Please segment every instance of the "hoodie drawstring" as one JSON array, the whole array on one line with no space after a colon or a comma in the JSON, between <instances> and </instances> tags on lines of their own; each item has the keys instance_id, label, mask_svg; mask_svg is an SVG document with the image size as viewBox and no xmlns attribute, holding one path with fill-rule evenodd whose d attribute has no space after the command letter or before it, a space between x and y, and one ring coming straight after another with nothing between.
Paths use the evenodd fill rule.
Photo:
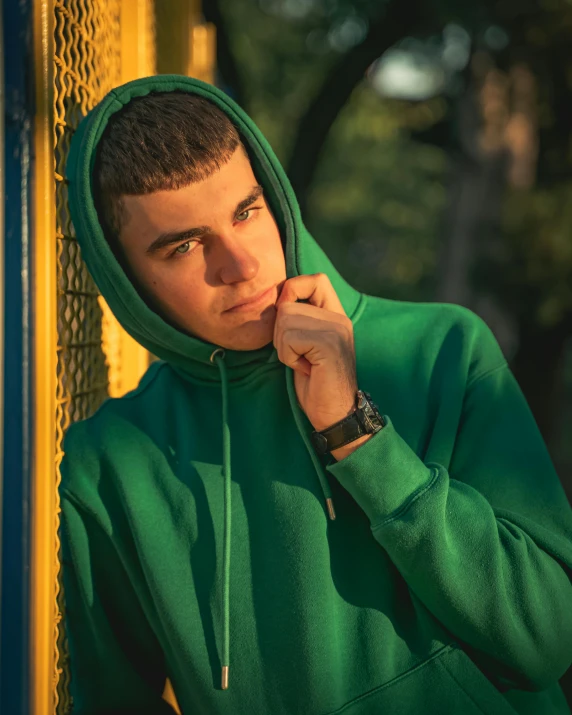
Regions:
<instances>
[{"instance_id":1,"label":"hoodie drawstring","mask_svg":"<svg viewBox=\"0 0 572 715\"><path fill-rule=\"evenodd\" d=\"M228 381L226 367L224 360L225 352L223 348L217 348L210 357L210 361L216 364L220 372L222 391L222 433L223 455L224 493L223 569L222 603L223 619L223 635L221 689L228 689L229 663L229 628L230 616L229 612L230 594L231 523L231 454L230 431L228 417ZM290 405L299 432L302 437L311 458L321 486L327 508L329 519L334 520L335 514L331 492L325 472L312 445L302 422L301 411L296 396L292 369L286 368L286 382Z\"/></svg>"},{"instance_id":2,"label":"hoodie drawstring","mask_svg":"<svg viewBox=\"0 0 572 715\"><path fill-rule=\"evenodd\" d=\"M223 628L222 666L221 683L222 689L228 689L229 661L229 624L230 566L231 544L231 455L230 432L228 420L228 384L226 368L224 361L225 350L219 348L213 352L210 358L211 362L215 362L220 371L222 390L222 432L223 454L224 492L224 522L223 545L223 579L222 594Z\"/></svg>"}]
</instances>

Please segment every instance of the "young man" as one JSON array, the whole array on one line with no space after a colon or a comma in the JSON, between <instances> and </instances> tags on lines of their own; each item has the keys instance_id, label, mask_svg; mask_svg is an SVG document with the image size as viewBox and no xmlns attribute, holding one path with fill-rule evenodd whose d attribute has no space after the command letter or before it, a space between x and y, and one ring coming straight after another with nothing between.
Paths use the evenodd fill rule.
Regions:
<instances>
[{"instance_id":1,"label":"young man","mask_svg":"<svg viewBox=\"0 0 572 715\"><path fill-rule=\"evenodd\" d=\"M395 302L360 294L341 277L304 227L293 192L274 154L252 121L221 91L187 77L159 76L130 83L111 92L83 122L73 138L68 165L70 209L84 259L105 299L128 332L158 357L133 393L107 401L91 418L72 426L66 435L61 487L64 576L74 713L171 713L161 695L168 676L183 713L266 715L569 714L558 681L572 661L572 513L528 407L489 329L473 314L457 306Z\"/></svg>"}]
</instances>

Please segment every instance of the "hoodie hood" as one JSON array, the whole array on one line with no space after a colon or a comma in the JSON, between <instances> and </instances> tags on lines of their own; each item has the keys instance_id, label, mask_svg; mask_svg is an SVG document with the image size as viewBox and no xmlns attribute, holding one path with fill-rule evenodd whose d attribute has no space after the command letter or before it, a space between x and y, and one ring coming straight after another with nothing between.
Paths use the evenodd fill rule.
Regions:
<instances>
[{"instance_id":1,"label":"hoodie hood","mask_svg":"<svg viewBox=\"0 0 572 715\"><path fill-rule=\"evenodd\" d=\"M84 260L98 288L124 329L139 343L172 366L177 373L191 382L220 383L222 418L222 469L224 480L223 566L221 644L222 688L227 689L229 671L231 520L231 443L229 417L229 383L236 382L265 364L278 361L277 352L272 343L254 351L232 351L191 336L170 325L147 305L123 269L106 240L95 207L92 188L92 177L98 143L111 116L134 98L153 92L185 91L199 95L215 103L236 126L248 151L255 176L262 186L278 225L285 252L287 278L320 272L327 274L348 316L355 319L361 310L361 295L343 279L304 227L295 195L283 169L266 140L248 116L223 92L208 84L183 76L162 75L136 80L112 90L82 121L72 139L66 170L68 183L70 212ZM302 411L296 397L292 369L285 367L286 384L290 406L299 432L310 455L321 489L329 519L335 518L331 491L323 465L313 448L310 439L311 425Z\"/></svg>"},{"instance_id":2,"label":"hoodie hood","mask_svg":"<svg viewBox=\"0 0 572 715\"><path fill-rule=\"evenodd\" d=\"M328 274L349 318L355 314L361 295L343 279L304 226L297 201L285 172L265 138L244 111L222 91L213 86L189 77L174 75L161 75L135 80L112 90L82 121L72 139L66 170L70 212L83 258L98 288L121 325L137 342L192 380L217 381L221 378L210 357L219 346L191 336L172 326L146 304L114 255L103 234L93 199L92 179L97 147L110 118L133 99L154 92L183 91L201 96L215 103L229 118L237 128L248 151L255 175L262 186L279 228L285 252L287 278L320 272ZM261 364L278 360L272 343L252 351L224 350L229 382L240 379Z\"/></svg>"}]
</instances>

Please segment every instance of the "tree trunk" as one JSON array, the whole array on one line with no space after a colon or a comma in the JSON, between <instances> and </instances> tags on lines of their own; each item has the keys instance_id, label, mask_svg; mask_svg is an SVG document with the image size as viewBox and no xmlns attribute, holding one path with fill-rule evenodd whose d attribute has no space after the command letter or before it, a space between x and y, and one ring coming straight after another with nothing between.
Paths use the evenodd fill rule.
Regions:
<instances>
[{"instance_id":1,"label":"tree trunk","mask_svg":"<svg viewBox=\"0 0 572 715\"><path fill-rule=\"evenodd\" d=\"M481 141L483 129L482 112L479 82L473 70L467 72L467 88L455 107L455 136L451 138L449 153L451 161L451 176L449 182L449 204L445 215L444 240L441 248L439 278L436 298L440 301L460 304L475 310L478 297L476 289L471 280L475 262L478 258L483 237L489 242L499 235L500 229L502 204L506 186L506 178L509 156L499 136L494 147L484 148Z\"/></svg>"}]
</instances>

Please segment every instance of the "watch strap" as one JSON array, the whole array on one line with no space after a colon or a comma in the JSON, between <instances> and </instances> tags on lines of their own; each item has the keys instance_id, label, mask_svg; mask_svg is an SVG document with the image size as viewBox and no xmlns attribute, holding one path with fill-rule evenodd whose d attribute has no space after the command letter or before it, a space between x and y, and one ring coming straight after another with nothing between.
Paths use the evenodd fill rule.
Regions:
<instances>
[{"instance_id":1,"label":"watch strap","mask_svg":"<svg viewBox=\"0 0 572 715\"><path fill-rule=\"evenodd\" d=\"M319 432L315 431L310 435L312 443L316 452L322 455L346 445L356 440L363 435L372 434L380 430L384 425L383 419L379 413L376 405L372 403L369 393L358 391L356 402L356 409L348 416L326 429Z\"/></svg>"},{"instance_id":2,"label":"watch strap","mask_svg":"<svg viewBox=\"0 0 572 715\"><path fill-rule=\"evenodd\" d=\"M312 441L317 452L323 454L348 444L353 441L366 434L366 430L358 418L356 411L347 417L323 431L311 433Z\"/></svg>"}]
</instances>

